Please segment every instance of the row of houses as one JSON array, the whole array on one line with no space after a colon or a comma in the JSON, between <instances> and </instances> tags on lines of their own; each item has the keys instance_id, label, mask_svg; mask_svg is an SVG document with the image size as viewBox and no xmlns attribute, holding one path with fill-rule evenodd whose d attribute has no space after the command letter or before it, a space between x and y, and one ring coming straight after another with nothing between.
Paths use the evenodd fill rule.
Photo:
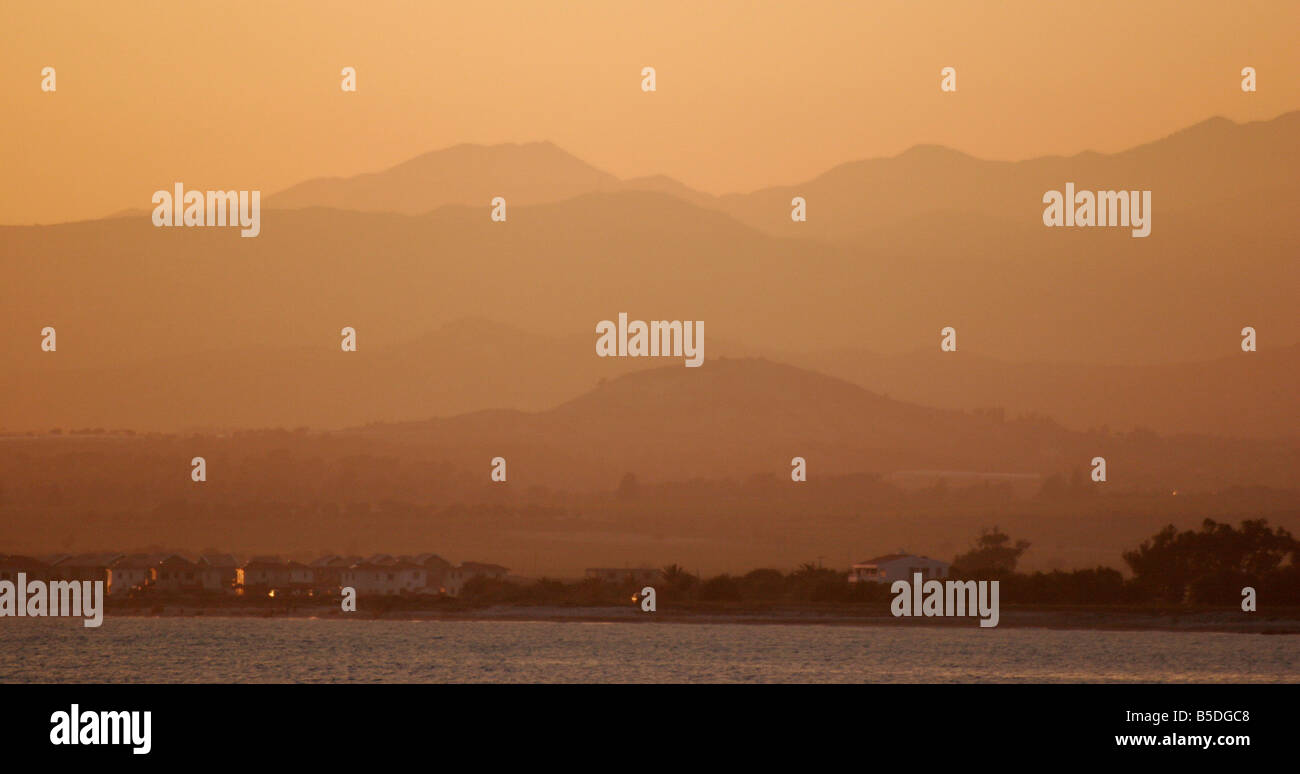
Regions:
<instances>
[{"instance_id":1,"label":"row of houses","mask_svg":"<svg viewBox=\"0 0 1300 774\"><path fill-rule=\"evenodd\" d=\"M344 587L353 587L360 596L428 594L458 595L466 583L475 578L506 579L509 569L495 564L468 561L456 566L431 552L414 556L378 554L367 557L328 555L306 564L265 556L243 561L230 554L205 554L193 559L180 554L97 554L61 555L40 558L16 555L0 555L0 580L15 581L21 572L30 580L103 581L108 595L120 597L148 590L177 593L207 592L236 595L309 595L336 594Z\"/></svg>"},{"instance_id":2,"label":"row of houses","mask_svg":"<svg viewBox=\"0 0 1300 774\"><path fill-rule=\"evenodd\" d=\"M123 596L148 589L182 593L205 592L275 596L337 594L342 587L353 587L359 595L384 596L419 594L459 595L465 584L475 578L506 579L509 569L495 564L468 561L456 566L436 554L426 553L413 556L378 554L367 557L328 555L308 563L284 561L276 557L255 557L244 563L231 554L204 554L193 560L179 554L106 554L59 555L42 559L15 555L0 555L0 580L15 580L21 571L30 579L104 581L110 596ZM950 563L901 551L853 564L847 577L850 583L911 580L915 572L927 580L948 578ZM664 579L662 570L651 568L587 568L585 577L605 582L652 585Z\"/></svg>"}]
</instances>

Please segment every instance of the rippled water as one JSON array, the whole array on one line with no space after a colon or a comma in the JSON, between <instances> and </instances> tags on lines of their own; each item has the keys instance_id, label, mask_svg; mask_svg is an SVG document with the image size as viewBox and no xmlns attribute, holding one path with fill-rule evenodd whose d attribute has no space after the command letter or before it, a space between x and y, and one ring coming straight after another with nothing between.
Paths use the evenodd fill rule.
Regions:
<instances>
[{"instance_id":1,"label":"rippled water","mask_svg":"<svg viewBox=\"0 0 1300 774\"><path fill-rule=\"evenodd\" d=\"M0 620L0 681L15 682L1077 682L1106 681L1171 682L1300 682L1300 636L1169 632L1066 631L1037 629L969 629L865 626L446 621L358 621L210 618L115 618L96 630L82 628L77 620Z\"/></svg>"}]
</instances>

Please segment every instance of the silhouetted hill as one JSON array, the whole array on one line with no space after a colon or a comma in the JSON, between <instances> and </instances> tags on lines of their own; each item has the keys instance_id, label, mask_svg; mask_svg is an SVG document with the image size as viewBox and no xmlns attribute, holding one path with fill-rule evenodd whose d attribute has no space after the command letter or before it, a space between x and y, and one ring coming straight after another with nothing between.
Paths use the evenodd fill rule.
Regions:
<instances>
[{"instance_id":1,"label":"silhouetted hill","mask_svg":"<svg viewBox=\"0 0 1300 774\"><path fill-rule=\"evenodd\" d=\"M154 228L147 218L92 221L51 227L0 227L0 255L7 268L13 301L0 308L0 358L8 368L94 367L207 350L337 348L340 327L355 326L364 348L396 346L438 326L467 316L483 316L541 335L594 337L594 324L624 311L643 318L709 320L708 339L757 340L763 336L745 335L746 306L768 318L766 306L753 300L790 272L780 245L720 213L700 209L661 193L625 192L581 197L557 203L512 209L509 223L492 223L479 208L447 207L419 217L322 209L264 210L260 237L242 240L235 229ZM46 323L59 329L59 351L52 355L39 350L39 331Z\"/></svg>"},{"instance_id":2,"label":"silhouetted hill","mask_svg":"<svg viewBox=\"0 0 1300 774\"><path fill-rule=\"evenodd\" d=\"M646 190L666 192L697 203L711 198L662 175L624 181L593 167L549 142L489 145L463 144L427 153L384 171L345 178L319 178L303 182L267 198L266 206L278 208L322 207L362 211L418 214L449 205L472 206L485 219L492 198L503 196L509 205L528 205L558 201L589 193L623 190Z\"/></svg>"},{"instance_id":3,"label":"silhouetted hill","mask_svg":"<svg viewBox=\"0 0 1300 774\"><path fill-rule=\"evenodd\" d=\"M1012 361L1147 363L1215 359L1238 351L1239 330L1251 324L1270 347L1295 344L1300 317L1292 289L1300 286L1299 191L1289 189L1198 210L1157 212L1153 236L1139 240L1111 230L1044 229L1036 217L1018 221L971 215L903 222L875 230L863 246L775 238L666 194L634 192L589 195L550 204L513 208L508 223L492 223L480 208L448 207L419 217L320 209L264 211L261 237L242 240L234 229L155 229L146 218L0 229L0 253L8 272L9 301L0 308L0 359L11 369L101 366L206 350L335 347L341 326L355 326L368 346L392 347L455 319L479 315L547 336L593 335L595 323L626 311L636 319L705 319L707 341L716 336L762 350L807 351L853 347L888 353L937 348L942 326L957 327L960 350ZM39 350L39 330L47 324L59 327L60 349L54 357Z\"/></svg>"},{"instance_id":4,"label":"silhouetted hill","mask_svg":"<svg viewBox=\"0 0 1300 774\"><path fill-rule=\"evenodd\" d=\"M0 260L6 268L6 302L0 305L0 381L10 398L0 410L0 428L68 426L166 428L282 425L328 427L493 408L541 409L572 397L600 379L659 362L596 359L592 348L595 322L627 312L634 318L705 320L705 356L721 354L718 342L734 342L924 404L1044 411L1068 427L1144 425L1162 430L1259 435L1296 432L1287 412L1296 364L1279 349L1295 345L1300 324L1294 289L1300 286L1300 189L1293 174L1299 113L1252 125L1213 120L1126 153L1008 163L979 161L942 148L920 147L893 159L844 165L817 180L855 216L815 239L774 236L758 228L760 218L690 204L692 193L661 177L619 183L658 190L616 190L526 206L513 196L508 223L491 223L485 199L412 215L323 208L265 209L260 237L242 240L235 229L154 228L146 214L52 226L0 227ZM607 182L606 176L547 143L522 146L457 146L381 173L418 187L442 174L445 185L427 186L444 201L462 197L457 175L525 168L543 198ZM1125 230L1047 229L1040 224L1042 183L1058 188L1068 178L1083 185L1157 185L1152 236L1133 240ZM938 353L939 329L949 324L958 329L959 350L938 369L896 357L884 371L852 353ZM465 328L458 337L440 327L469 316L498 321L509 328ZM1241 354L1239 331L1248 324L1259 331L1260 352ZM58 327L58 353L41 352L39 331L47 324ZM356 327L361 351L339 353L339 329ZM906 189L873 205L878 187ZM1024 211L1008 206L1030 195Z\"/></svg>"},{"instance_id":5,"label":"silhouetted hill","mask_svg":"<svg viewBox=\"0 0 1300 774\"><path fill-rule=\"evenodd\" d=\"M47 358L30 369L0 371L0 390L9 397L0 413L0 430L45 432L51 429L120 428L146 432L172 432L196 429L224 430L271 427L333 429L374 422L451 415L492 408L547 409L593 387L599 380L632 370L661 366L663 361L595 358L593 336L550 337L476 318L457 320L409 340L386 345L370 340L364 328L358 335L359 351L342 353L337 342L329 339L314 347L278 348L253 343L249 348L198 351L112 365L59 368L60 358ZM711 341L711 351L728 352L729 344Z\"/></svg>"},{"instance_id":6,"label":"silhouetted hill","mask_svg":"<svg viewBox=\"0 0 1300 774\"><path fill-rule=\"evenodd\" d=\"M885 356L860 350L781 355L781 359L859 384L874 391L931 406L958 409L996 409L1008 416L1029 412L1042 414L1075 430L1106 427L1116 431L1143 427L1161 433L1182 433L1263 438L1279 436L1300 437L1300 414L1296 410L1295 384L1300 380L1300 344L1191 363L1139 366L1006 362L964 352L944 353L936 350Z\"/></svg>"},{"instance_id":7,"label":"silhouetted hill","mask_svg":"<svg viewBox=\"0 0 1300 774\"><path fill-rule=\"evenodd\" d=\"M1268 120L1240 124L1217 116L1151 142L1112 155L1088 151L1068 157L1048 156L1013 162L982 160L943 146L917 145L894 157L846 162L806 182L714 197L662 175L620 180L548 142L490 145L462 144L422 155L387 170L344 178L322 178L306 181L268 198L267 206L281 208L321 207L416 214L447 205L464 205L484 209L495 195L521 205L558 201L587 193L639 190L667 193L699 206L718 208L761 230L794 236L853 240L868 230L924 214L946 211L1015 219L1042 215L1042 193L1073 182L1082 189L1152 189L1158 212L1196 208L1259 191L1293 187L1300 167L1300 110ZM789 218L793 196L804 196L809 202L809 221L796 224Z\"/></svg>"},{"instance_id":8,"label":"silhouetted hill","mask_svg":"<svg viewBox=\"0 0 1300 774\"><path fill-rule=\"evenodd\" d=\"M594 324L624 311L644 319L705 319L707 357L725 340L770 353L844 350L937 352L940 327L958 328L957 364L968 354L1014 363L1158 363L1221 360L1225 369L1269 360L1272 351L1294 344L1300 320L1293 289L1300 285L1300 221L1292 217L1300 195L1288 191L1194 211L1163 213L1150 239L1075 231L1059 235L1039 226L967 214L875 229L865 247L777 239L667 195L626 191L513 210L508 224L492 224L478 208L446 208L418 217L330 210L266 211L262 237L241 240L232 229L154 229L145 217L0 229L0 248L11 292L0 310L0 377L12 397L0 411L0 428L43 429L53 426L157 427L305 425L325 427L494 407L541 408L572 396L596 379L644 364L594 358ZM1054 398L1060 380L1038 380L1043 389L1000 389L1013 375L952 376L952 385L973 385L969 401L1018 412L1039 407L1070 427L1137 424L1177 431L1264 433L1287 404L1291 370L1283 363L1231 384L1195 372L1191 387L1173 369L1135 370L1132 407L1149 406L1149 421L1112 398L1114 374L1069 378L1106 398ZM423 334L468 315L498 320L521 333L464 341L445 351L408 349ZM969 405L932 400L939 383L922 378L926 393L856 376L853 364L805 362L920 403ZM571 341L563 354L532 357L530 337ZM1261 352L1241 354L1239 331L1246 324L1258 329ZM59 329L59 352L41 352L39 331L47 323ZM361 351L339 353L339 329L356 327Z\"/></svg>"},{"instance_id":9,"label":"silhouetted hill","mask_svg":"<svg viewBox=\"0 0 1300 774\"><path fill-rule=\"evenodd\" d=\"M1040 563L1080 567L1109 561L1168 522L1195 528L1204 517L1227 521L1258 517L1295 529L1297 444L1134 433L1070 432L1048 421L928 409L878 395L840 380L761 360L719 360L697 369L667 367L624 375L546 412L484 411L436 420L374 425L338 432L271 430L150 436L96 433L0 437L0 545L19 552L74 551L138 545L218 546L239 552L398 553L422 546L450 555L489 557L513 566L579 567L640 562L710 562L752 567L848 552L854 546L930 545L947 557L965 548L980 528L996 524L1034 543ZM1013 484L1004 477L944 476L894 476L917 470L1046 475ZM1089 461L1104 455L1109 481L1095 485L1088 478ZM790 481L790 458L807 458L808 482ZM190 479L190 460L198 454L208 462L205 483ZM491 482L492 457L506 457L508 481Z\"/></svg>"},{"instance_id":10,"label":"silhouetted hill","mask_svg":"<svg viewBox=\"0 0 1300 774\"><path fill-rule=\"evenodd\" d=\"M581 489L615 481L626 471L648 480L683 480L771 474L788 479L792 457L803 456L820 476L924 470L1044 474L1087 470L1093 456L1106 456L1115 486L1205 489L1233 484L1284 484L1291 478L1296 445L1190 437L1159 437L1149 432L1122 434L1072 432L1042 418L1008 419L988 414L928 408L884 397L842 380L761 359L720 359L698 369L668 367L625 374L551 410L537 413L491 411L435 420L369 426L352 432L358 436L401 446L436 449L452 458L473 460L504 456L521 483ZM1246 453L1241 460L1224 459L1232 448Z\"/></svg>"},{"instance_id":11,"label":"silhouetted hill","mask_svg":"<svg viewBox=\"0 0 1300 774\"><path fill-rule=\"evenodd\" d=\"M951 149L928 145L916 146L895 157L856 161L840 165L809 181L720 197L719 206L747 224L779 235L855 240L866 230L932 212L964 212L1040 225L1043 193L1049 190L1064 190L1065 183L1074 181L1077 190L1153 190L1154 229L1168 229L1161 221L1161 213L1212 206L1221 201L1278 189L1294 192L1300 172L1300 110L1266 121L1238 124L1223 118L1212 118L1155 141L1113 154L1086 152L1069 157L1052 156L1013 162L982 160ZM802 195L808 202L808 222L796 223L790 219L791 198Z\"/></svg>"},{"instance_id":12,"label":"silhouetted hill","mask_svg":"<svg viewBox=\"0 0 1300 774\"><path fill-rule=\"evenodd\" d=\"M532 411L546 410L586 392L600 381L629 372L662 368L663 359L594 358L593 337L584 333L555 338L478 318L465 318L394 345L378 346L363 333L359 352L342 354L332 340L312 348L276 349L265 345L248 349L201 351L109 366L65 368L59 358L35 359L35 368L0 372L0 387L7 396L1 429L44 432L52 428L128 428L140 431L274 427L327 429L504 408ZM771 358L840 378L882 394L921 405L960 410L998 408L1009 418L1032 411L1075 431L1106 426L1119 432L1143 427L1159 432L1251 437L1300 436L1300 418L1294 410L1294 386L1300 373L1300 345L1277 348L1268 343L1259 353L1238 353L1211 361L1154 366L1119 366L1001 361L965 351L944 354L937 349L886 356L858 348L804 353L769 351ZM706 372L716 358L758 354L758 349L710 336Z\"/></svg>"}]
</instances>

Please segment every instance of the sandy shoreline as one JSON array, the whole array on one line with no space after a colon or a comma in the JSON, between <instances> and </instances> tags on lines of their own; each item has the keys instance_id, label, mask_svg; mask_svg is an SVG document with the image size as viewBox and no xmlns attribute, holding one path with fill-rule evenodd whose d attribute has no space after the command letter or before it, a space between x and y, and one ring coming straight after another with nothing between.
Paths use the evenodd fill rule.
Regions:
<instances>
[{"instance_id":1,"label":"sandy shoreline","mask_svg":"<svg viewBox=\"0 0 1300 774\"><path fill-rule=\"evenodd\" d=\"M660 610L650 614L631 606L621 607L497 606L480 608L443 610L391 609L344 613L333 606L302 606L289 609L270 609L255 607L206 607L179 604L137 608L122 608L108 611L110 616L135 617L293 618L327 620L572 622L577 623L640 623L782 625L887 626L913 626L979 628L977 618L899 618L873 611L784 609L746 610ZM1181 612L1091 608L1003 608L997 628L1037 628L1083 630L1210 632L1270 634L1300 634L1300 616L1293 610L1282 616L1219 610Z\"/></svg>"}]
</instances>

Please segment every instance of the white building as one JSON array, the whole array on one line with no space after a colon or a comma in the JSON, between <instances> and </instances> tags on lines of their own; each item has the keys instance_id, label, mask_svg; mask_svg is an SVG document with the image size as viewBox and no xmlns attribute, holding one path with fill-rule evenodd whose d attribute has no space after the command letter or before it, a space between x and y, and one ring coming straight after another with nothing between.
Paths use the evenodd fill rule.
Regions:
<instances>
[{"instance_id":1,"label":"white building","mask_svg":"<svg viewBox=\"0 0 1300 774\"><path fill-rule=\"evenodd\" d=\"M881 556L853 564L847 580L851 583L864 582L891 583L897 580L911 581L914 574L919 572L924 580L948 578L950 563L926 557L901 552Z\"/></svg>"},{"instance_id":2,"label":"white building","mask_svg":"<svg viewBox=\"0 0 1300 774\"><path fill-rule=\"evenodd\" d=\"M113 596L124 596L135 590L142 590L154 584L156 578L157 568L163 557L153 555L135 554L120 558L109 567L110 582L109 593Z\"/></svg>"},{"instance_id":3,"label":"white building","mask_svg":"<svg viewBox=\"0 0 1300 774\"><path fill-rule=\"evenodd\" d=\"M227 593L233 594L239 578L239 560L231 554L204 554L197 560L196 567L203 591Z\"/></svg>"},{"instance_id":4,"label":"white building","mask_svg":"<svg viewBox=\"0 0 1300 774\"><path fill-rule=\"evenodd\" d=\"M427 573L425 568L411 563L395 562L388 564L376 564L367 562L352 566L342 571L341 578L341 586L354 588L358 595L392 596L404 594L423 593L427 584Z\"/></svg>"}]
</instances>

